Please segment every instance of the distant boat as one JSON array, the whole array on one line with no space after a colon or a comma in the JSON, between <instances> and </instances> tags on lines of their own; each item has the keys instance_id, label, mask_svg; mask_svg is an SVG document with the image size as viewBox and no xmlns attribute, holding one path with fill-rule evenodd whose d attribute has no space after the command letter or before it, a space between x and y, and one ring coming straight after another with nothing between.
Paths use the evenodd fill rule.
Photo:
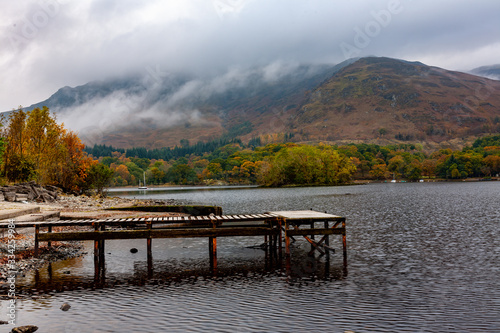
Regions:
<instances>
[{"instance_id":1,"label":"distant boat","mask_svg":"<svg viewBox=\"0 0 500 333\"><path fill-rule=\"evenodd\" d=\"M397 182L395 178L395 174L393 172L393 180L392 178L391 183L396 183Z\"/></svg>"},{"instance_id":2,"label":"distant boat","mask_svg":"<svg viewBox=\"0 0 500 333\"><path fill-rule=\"evenodd\" d=\"M139 185L138 189L142 189L144 190L148 189L146 185L145 176L145 171L143 174L144 179L143 182L143 186L141 186L141 183L139 179Z\"/></svg>"}]
</instances>

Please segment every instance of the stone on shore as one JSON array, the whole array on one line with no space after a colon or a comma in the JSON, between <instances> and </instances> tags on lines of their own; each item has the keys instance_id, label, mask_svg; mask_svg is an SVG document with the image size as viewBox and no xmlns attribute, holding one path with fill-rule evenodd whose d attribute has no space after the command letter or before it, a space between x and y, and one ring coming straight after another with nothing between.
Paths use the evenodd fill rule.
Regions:
<instances>
[{"instance_id":1,"label":"stone on shore","mask_svg":"<svg viewBox=\"0 0 500 333\"><path fill-rule=\"evenodd\" d=\"M58 197L58 192L61 190L56 187L48 185L46 186L42 186L37 184L33 181L29 182L21 183L10 186L4 186L0 187L1 194L0 199L5 200L10 202L19 201L25 201L48 202L54 202Z\"/></svg>"},{"instance_id":2,"label":"stone on shore","mask_svg":"<svg viewBox=\"0 0 500 333\"><path fill-rule=\"evenodd\" d=\"M61 305L60 309L63 311L67 311L72 307L67 303L65 303Z\"/></svg>"},{"instance_id":3,"label":"stone on shore","mask_svg":"<svg viewBox=\"0 0 500 333\"><path fill-rule=\"evenodd\" d=\"M38 330L38 327L33 325L25 325L27 326L22 326L13 328L11 331L11 333L30 333L34 332Z\"/></svg>"}]
</instances>

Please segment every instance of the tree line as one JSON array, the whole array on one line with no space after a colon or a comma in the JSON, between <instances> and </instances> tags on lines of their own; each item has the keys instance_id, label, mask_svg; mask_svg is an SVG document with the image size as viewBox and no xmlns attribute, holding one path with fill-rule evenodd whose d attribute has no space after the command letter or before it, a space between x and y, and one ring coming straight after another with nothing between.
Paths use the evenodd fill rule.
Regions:
<instances>
[{"instance_id":1,"label":"tree line","mask_svg":"<svg viewBox=\"0 0 500 333\"><path fill-rule=\"evenodd\" d=\"M291 136L276 134L271 136L254 138L246 145L238 138L223 138L204 143L200 142L191 145L187 139L180 140L180 145L172 148L149 149L139 148L120 149L104 145L96 145L86 148L75 133L64 128L45 107L26 112L20 109L11 113L7 119L3 119L0 141L0 157L1 175L4 182L17 182L34 180L41 184L56 185L68 191L79 193L95 190L102 193L105 186L137 186L145 173L148 184L258 184L266 186L305 185L336 185L358 180L373 180L384 181L395 178L411 181L428 178L457 179L472 177L496 177L500 172L500 135L481 138L461 150L441 149L434 151L425 151L422 145L407 143L382 146L373 144L330 145L322 143L310 145L287 142ZM282 142L260 145L270 141Z\"/></svg>"},{"instance_id":2,"label":"tree line","mask_svg":"<svg viewBox=\"0 0 500 333\"><path fill-rule=\"evenodd\" d=\"M145 171L148 184L258 184L267 186L340 184L356 180L373 180L384 181L394 178L415 181L422 179L461 179L471 177L495 177L500 173L500 135L479 139L471 146L460 150L442 149L430 152L424 150L422 145L406 143L382 146L373 144L351 144L338 146L325 144L309 145L301 145L294 143L275 143L257 147L249 147L239 143L232 143L218 148L211 152L197 154L193 153L181 157L168 160L133 157L126 153L114 152L112 156L100 157L100 161L115 171L113 185L119 186L136 185Z\"/></svg>"}]
</instances>

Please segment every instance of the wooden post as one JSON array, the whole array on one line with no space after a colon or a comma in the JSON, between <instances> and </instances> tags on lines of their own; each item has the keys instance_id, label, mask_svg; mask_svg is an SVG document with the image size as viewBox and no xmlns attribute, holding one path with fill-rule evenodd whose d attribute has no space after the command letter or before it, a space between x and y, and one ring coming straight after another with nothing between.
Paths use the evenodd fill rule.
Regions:
<instances>
[{"instance_id":1,"label":"wooden post","mask_svg":"<svg viewBox=\"0 0 500 333\"><path fill-rule=\"evenodd\" d=\"M314 250L316 247L315 248L314 243L311 243L311 250L309 254L310 255L314 256ZM313 230L315 227L315 222L311 222L310 224L310 228ZM315 240L315 236L313 233L310 238L313 242Z\"/></svg>"},{"instance_id":2,"label":"wooden post","mask_svg":"<svg viewBox=\"0 0 500 333\"><path fill-rule=\"evenodd\" d=\"M346 235L346 223L344 218L342 221L343 234L342 232L343 248L343 253L344 265L346 268L347 264L347 252Z\"/></svg>"},{"instance_id":3,"label":"wooden post","mask_svg":"<svg viewBox=\"0 0 500 333\"><path fill-rule=\"evenodd\" d=\"M209 237L210 266L213 273L216 273L217 267L217 238L215 237ZM213 228L216 228L216 222L213 221L212 226L213 224Z\"/></svg>"},{"instance_id":4,"label":"wooden post","mask_svg":"<svg viewBox=\"0 0 500 333\"><path fill-rule=\"evenodd\" d=\"M100 242L99 247L99 254L101 266L102 269L104 269L104 265L105 247L105 241L103 238ZM101 224L101 231L105 231L105 223Z\"/></svg>"},{"instance_id":5,"label":"wooden post","mask_svg":"<svg viewBox=\"0 0 500 333\"><path fill-rule=\"evenodd\" d=\"M99 280L100 275L99 254L99 242L98 240L94 240L94 277L96 282L100 281ZM93 223L94 227L94 231L97 232L99 231L99 227L97 223Z\"/></svg>"},{"instance_id":6,"label":"wooden post","mask_svg":"<svg viewBox=\"0 0 500 333\"><path fill-rule=\"evenodd\" d=\"M290 257L290 236L288 234L288 223L285 219L285 253L287 257Z\"/></svg>"},{"instance_id":7,"label":"wooden post","mask_svg":"<svg viewBox=\"0 0 500 333\"><path fill-rule=\"evenodd\" d=\"M278 246L279 250L279 258L281 262L282 256L282 218L278 218L277 225L277 227L279 231L279 242Z\"/></svg>"},{"instance_id":8,"label":"wooden post","mask_svg":"<svg viewBox=\"0 0 500 333\"><path fill-rule=\"evenodd\" d=\"M147 259L148 273L148 277L151 278L152 278L153 271L153 267L152 248L152 240L150 235L147 239ZM152 221L150 220L146 222L147 226L147 229L150 230L152 229Z\"/></svg>"},{"instance_id":9,"label":"wooden post","mask_svg":"<svg viewBox=\"0 0 500 333\"><path fill-rule=\"evenodd\" d=\"M325 245L328 247L324 250L326 251L326 257L328 261L330 259L330 255L329 246L330 245L329 240L329 235L325 235L324 237L326 237L325 240ZM329 228L329 223L326 219L326 221L324 221L324 228L327 229Z\"/></svg>"},{"instance_id":10,"label":"wooden post","mask_svg":"<svg viewBox=\"0 0 500 333\"><path fill-rule=\"evenodd\" d=\"M39 253L39 243L38 239L39 231L39 225L35 225L35 236L34 253L34 257L37 258Z\"/></svg>"},{"instance_id":11,"label":"wooden post","mask_svg":"<svg viewBox=\"0 0 500 333\"><path fill-rule=\"evenodd\" d=\"M209 237L209 243L210 265L212 270L215 271L217 268L217 238L215 237Z\"/></svg>"},{"instance_id":12,"label":"wooden post","mask_svg":"<svg viewBox=\"0 0 500 333\"><path fill-rule=\"evenodd\" d=\"M51 233L52 231L52 226L48 226L48 233ZM49 247L50 249L51 245L51 241L48 241L47 243L47 247Z\"/></svg>"}]
</instances>

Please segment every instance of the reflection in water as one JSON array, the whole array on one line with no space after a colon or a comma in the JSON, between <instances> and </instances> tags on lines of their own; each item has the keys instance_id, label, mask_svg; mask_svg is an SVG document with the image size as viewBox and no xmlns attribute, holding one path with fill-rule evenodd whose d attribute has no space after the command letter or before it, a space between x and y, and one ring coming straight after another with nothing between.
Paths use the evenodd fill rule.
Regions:
<instances>
[{"instance_id":1,"label":"reflection in water","mask_svg":"<svg viewBox=\"0 0 500 333\"><path fill-rule=\"evenodd\" d=\"M295 247L291 258L280 258L279 254L266 248L252 251L256 254L252 258L244 257L219 258L220 264L216 271L211 268L207 258L191 259L183 258L139 260L133 262L133 269L107 272L106 268L107 264L105 256L94 257L94 269L93 274L86 274L80 270L85 263L85 259L81 257L49 264L38 270L30 273L19 281L19 291L28 296L45 292L60 292L74 290L107 288L128 285L142 286L149 284L165 284L170 282L196 279L201 278L208 279L212 278L219 279L238 277L246 278L250 274L264 276L274 275L286 278L287 282L294 283L300 280L314 281L319 280L338 280L346 277L347 270L344 264L339 262L333 266L330 257L322 255L310 255L308 247ZM121 250L126 250L127 241L115 241L112 243L122 243ZM92 243L88 241L87 248ZM68 269L74 269L73 273ZM87 268L86 272L91 273Z\"/></svg>"}]
</instances>

